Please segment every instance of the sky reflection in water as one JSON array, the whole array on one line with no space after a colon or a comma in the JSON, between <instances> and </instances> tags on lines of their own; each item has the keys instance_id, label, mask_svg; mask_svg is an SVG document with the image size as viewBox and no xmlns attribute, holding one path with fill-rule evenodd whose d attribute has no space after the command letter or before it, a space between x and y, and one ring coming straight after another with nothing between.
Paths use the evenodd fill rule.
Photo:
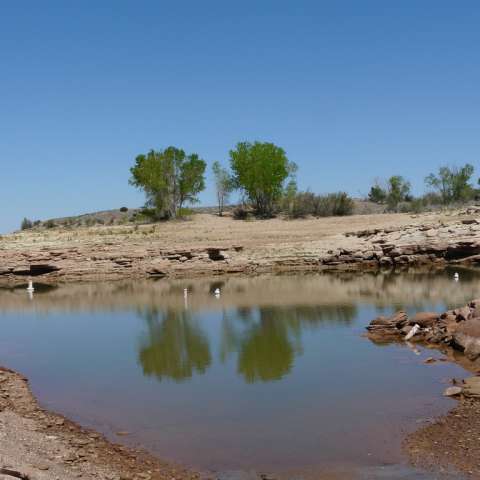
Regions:
<instances>
[{"instance_id":1,"label":"sky reflection in water","mask_svg":"<svg viewBox=\"0 0 480 480\"><path fill-rule=\"evenodd\" d=\"M269 276L261 277L65 285L37 290L31 302L23 289L0 289L0 363L19 370L30 378L34 391L45 405L115 437L115 431L126 430L132 434L120 440L143 445L160 456L204 468L232 469L237 468L277 469L364 466L403 461L399 445L406 429L418 428L418 422L447 411L454 403L440 396L449 377L466 375L460 367L447 362L426 366L423 362L429 356L441 356L437 352L420 348L418 356L403 344L379 346L362 337L365 325L376 315L405 307L409 311L440 309L478 297L478 273L462 271L460 283L455 284L449 271L435 274L325 275ZM222 289L220 299L211 294L217 288ZM185 303L183 288L190 292Z\"/></svg>"}]
</instances>

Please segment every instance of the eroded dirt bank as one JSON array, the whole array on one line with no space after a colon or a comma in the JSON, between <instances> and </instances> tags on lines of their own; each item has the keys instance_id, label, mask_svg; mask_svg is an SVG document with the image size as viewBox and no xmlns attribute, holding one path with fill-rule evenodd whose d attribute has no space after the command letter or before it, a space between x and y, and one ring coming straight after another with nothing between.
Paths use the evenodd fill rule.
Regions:
<instances>
[{"instance_id":1,"label":"eroded dirt bank","mask_svg":"<svg viewBox=\"0 0 480 480\"><path fill-rule=\"evenodd\" d=\"M0 367L0 479L20 478L34 480L67 480L80 478L90 480L191 480L209 477L162 462L146 453L110 443L97 433L81 428L76 424L58 415L42 410L31 393L26 379L17 373Z\"/></svg>"},{"instance_id":2,"label":"eroded dirt bank","mask_svg":"<svg viewBox=\"0 0 480 480\"><path fill-rule=\"evenodd\" d=\"M153 277L174 277L231 273L257 273L302 270L329 270L395 268L426 265L435 267L458 263L480 264L480 211L480 206L464 211L410 216L406 214L383 214L289 221L277 219L258 221L236 221L230 218L204 214L193 215L193 220L135 227L131 226L99 227L23 232L0 237L0 283L20 283L30 276L48 282Z\"/></svg>"}]
</instances>

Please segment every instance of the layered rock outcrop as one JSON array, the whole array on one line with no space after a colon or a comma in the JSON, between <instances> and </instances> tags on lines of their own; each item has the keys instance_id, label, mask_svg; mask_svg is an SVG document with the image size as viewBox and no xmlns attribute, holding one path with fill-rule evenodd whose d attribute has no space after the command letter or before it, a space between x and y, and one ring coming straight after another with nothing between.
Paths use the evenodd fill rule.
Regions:
<instances>
[{"instance_id":1,"label":"layered rock outcrop","mask_svg":"<svg viewBox=\"0 0 480 480\"><path fill-rule=\"evenodd\" d=\"M480 299L475 299L464 306L451 310L446 311L440 314L435 312L422 312L409 317L405 312L400 311L389 317L380 316L370 322L367 328L367 336L376 343L386 343L394 341L419 342L432 345L441 349L448 347L463 353L468 361L477 368L480 361ZM465 379L460 383L446 389L445 395L450 396L462 395L467 397L480 398L480 376Z\"/></svg>"},{"instance_id":2,"label":"layered rock outcrop","mask_svg":"<svg viewBox=\"0 0 480 480\"><path fill-rule=\"evenodd\" d=\"M175 232L175 226L170 226L169 238L163 238L161 232L130 229L127 236L118 229L98 229L77 234L64 232L53 238L25 234L0 239L0 283L23 283L26 277L41 277L43 281L68 281L173 276L214 275L228 273L258 273L299 270L354 270L401 269L420 266L440 267L460 263L475 265L480 263L480 223L474 218L466 218L447 222L440 220L400 225L394 228L376 228L346 233L334 233L330 224L328 234L310 235L304 239L294 233L285 239L278 239L274 232L269 236L261 224L254 225L250 238L243 233L239 243L234 232L217 231L224 240L205 243L205 239L214 237L216 233L203 230L196 236L190 235L188 243L183 239L184 231ZM312 222L306 223L313 232L320 228ZM293 230L296 224L292 222L286 225ZM177 238L183 242L174 247Z\"/></svg>"},{"instance_id":3,"label":"layered rock outcrop","mask_svg":"<svg viewBox=\"0 0 480 480\"><path fill-rule=\"evenodd\" d=\"M461 307L441 313L431 312L422 312L409 317L403 310L389 317L380 316L371 321L367 329L369 339L378 342L384 342L394 340L403 340L415 342L423 342L438 345L447 345L463 352L468 359L473 361L480 358L480 299L476 299Z\"/></svg>"}]
</instances>

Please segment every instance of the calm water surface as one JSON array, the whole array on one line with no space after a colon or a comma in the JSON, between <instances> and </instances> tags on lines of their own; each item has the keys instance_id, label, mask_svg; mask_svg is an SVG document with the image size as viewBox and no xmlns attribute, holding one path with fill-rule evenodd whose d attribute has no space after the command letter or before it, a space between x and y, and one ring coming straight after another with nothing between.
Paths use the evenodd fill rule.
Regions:
<instances>
[{"instance_id":1,"label":"calm water surface","mask_svg":"<svg viewBox=\"0 0 480 480\"><path fill-rule=\"evenodd\" d=\"M455 284L451 272L433 274L272 276L189 281L125 282L58 286L54 288L37 288L32 300L23 289L0 290L0 364L15 368L29 377L35 393L46 407L67 415L116 439L144 446L159 456L200 468L215 470L249 469L279 471L373 466L404 463L399 444L406 433L453 406L454 402L441 396L449 378L467 375L461 368L447 361L425 366L424 361L428 356L443 357L439 352L400 344L378 346L361 336L367 323L377 315L404 308L410 311L440 309L480 296L480 275L465 272ZM117 431L130 431L129 437L116 438ZM221 288L220 299L213 296L214 289Z\"/></svg>"}]
</instances>

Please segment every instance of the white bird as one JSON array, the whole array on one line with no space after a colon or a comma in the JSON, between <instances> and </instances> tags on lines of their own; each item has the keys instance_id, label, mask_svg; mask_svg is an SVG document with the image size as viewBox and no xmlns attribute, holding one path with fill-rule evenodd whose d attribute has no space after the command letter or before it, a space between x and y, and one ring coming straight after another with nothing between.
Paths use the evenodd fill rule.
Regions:
<instances>
[{"instance_id":1,"label":"white bird","mask_svg":"<svg viewBox=\"0 0 480 480\"><path fill-rule=\"evenodd\" d=\"M410 339L414 336L415 336L418 331L420 330L420 326L417 324L415 324L411 330L408 333L405 337L405 341L411 340Z\"/></svg>"},{"instance_id":2,"label":"white bird","mask_svg":"<svg viewBox=\"0 0 480 480\"><path fill-rule=\"evenodd\" d=\"M186 288L184 288L184 308L187 309L188 309L188 289Z\"/></svg>"},{"instance_id":3,"label":"white bird","mask_svg":"<svg viewBox=\"0 0 480 480\"><path fill-rule=\"evenodd\" d=\"M33 282L34 281L29 280L27 289L25 289L29 292L33 292L34 291Z\"/></svg>"},{"instance_id":4,"label":"white bird","mask_svg":"<svg viewBox=\"0 0 480 480\"><path fill-rule=\"evenodd\" d=\"M460 273L456 272L454 274L454 280L457 281L459 280L459 274Z\"/></svg>"},{"instance_id":5,"label":"white bird","mask_svg":"<svg viewBox=\"0 0 480 480\"><path fill-rule=\"evenodd\" d=\"M218 299L220 296L220 289L218 288L216 288L214 292L214 294Z\"/></svg>"}]
</instances>

